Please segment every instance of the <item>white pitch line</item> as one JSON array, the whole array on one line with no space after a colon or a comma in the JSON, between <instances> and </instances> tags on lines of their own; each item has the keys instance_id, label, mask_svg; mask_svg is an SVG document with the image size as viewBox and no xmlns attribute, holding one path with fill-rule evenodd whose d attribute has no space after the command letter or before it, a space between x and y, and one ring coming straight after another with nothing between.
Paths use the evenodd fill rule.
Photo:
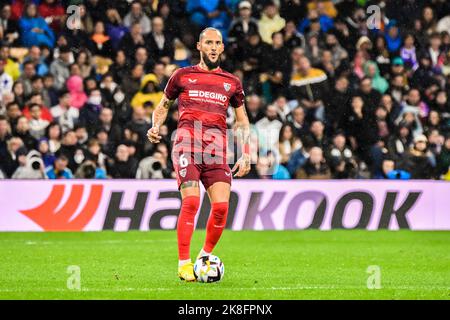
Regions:
<instances>
[{"instance_id":1,"label":"white pitch line","mask_svg":"<svg viewBox=\"0 0 450 320\"><path fill-rule=\"evenodd\" d=\"M297 286L295 287L262 287L260 288L256 287L226 288L216 287L213 289L226 290L257 291L261 290L266 291L274 291L281 290L279 291L296 290L352 290L356 289L365 290L369 290L365 286L348 286L344 287L332 286ZM185 286L181 287L175 288L122 288L100 289L81 288L81 290L73 290L57 288L37 288L29 290L35 292L38 291L44 292L48 291L63 292L71 292L75 293L84 292L107 292L111 293L116 292L140 292L163 291L187 290ZM378 290L370 290L373 292L385 290L415 290L419 289L424 290L450 290L450 287L443 286L441 287L435 287L431 288L426 286L398 286L394 287L385 287ZM28 290L4 289L0 289L0 292L14 292L18 293L27 292Z\"/></svg>"},{"instance_id":2,"label":"white pitch line","mask_svg":"<svg viewBox=\"0 0 450 320\"><path fill-rule=\"evenodd\" d=\"M152 240L148 239L146 240L136 240L132 241L126 240L103 240L99 241L91 240L81 240L73 241L69 240L65 241L25 241L24 244L29 245L51 245L56 244L54 245L67 244L72 244L76 243L78 244L82 243L91 244L93 243L98 244L120 244L129 242L130 243L152 243L169 242L173 242L177 240ZM2 242L12 242L19 243L22 241L14 240L2 240Z\"/></svg>"}]
</instances>

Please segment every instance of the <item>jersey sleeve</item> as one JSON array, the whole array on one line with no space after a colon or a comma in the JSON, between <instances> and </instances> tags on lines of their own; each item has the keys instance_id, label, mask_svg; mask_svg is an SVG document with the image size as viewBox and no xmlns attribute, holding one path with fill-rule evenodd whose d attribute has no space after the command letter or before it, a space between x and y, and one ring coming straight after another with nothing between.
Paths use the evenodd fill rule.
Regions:
<instances>
[{"instance_id":1,"label":"jersey sleeve","mask_svg":"<svg viewBox=\"0 0 450 320\"><path fill-rule=\"evenodd\" d=\"M234 94L230 99L230 103L232 107L237 108L243 105L244 103L245 94L244 93L241 82L240 80L236 80L236 89Z\"/></svg>"},{"instance_id":2,"label":"jersey sleeve","mask_svg":"<svg viewBox=\"0 0 450 320\"><path fill-rule=\"evenodd\" d=\"M172 75L168 81L164 90L164 93L169 100L174 100L177 98L181 91L180 80L180 70L182 69L177 69Z\"/></svg>"}]
</instances>

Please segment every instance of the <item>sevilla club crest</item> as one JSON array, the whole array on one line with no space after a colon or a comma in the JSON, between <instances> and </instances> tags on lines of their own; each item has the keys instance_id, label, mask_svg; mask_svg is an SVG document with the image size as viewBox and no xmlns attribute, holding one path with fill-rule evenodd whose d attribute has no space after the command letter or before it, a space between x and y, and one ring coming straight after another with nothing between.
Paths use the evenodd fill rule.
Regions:
<instances>
[{"instance_id":1,"label":"sevilla club crest","mask_svg":"<svg viewBox=\"0 0 450 320\"><path fill-rule=\"evenodd\" d=\"M231 88L231 84L229 83L223 83L224 87L224 89L228 92Z\"/></svg>"}]
</instances>

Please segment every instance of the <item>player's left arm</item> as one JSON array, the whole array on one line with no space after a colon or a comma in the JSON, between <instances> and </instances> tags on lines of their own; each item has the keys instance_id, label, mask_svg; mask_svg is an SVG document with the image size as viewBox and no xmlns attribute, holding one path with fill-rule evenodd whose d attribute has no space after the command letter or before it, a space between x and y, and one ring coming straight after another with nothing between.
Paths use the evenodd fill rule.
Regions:
<instances>
[{"instance_id":1,"label":"player's left arm","mask_svg":"<svg viewBox=\"0 0 450 320\"><path fill-rule=\"evenodd\" d=\"M236 172L233 177L241 177L246 175L250 170L250 126L244 103L242 105L234 109L235 111L235 117L236 121L235 126L235 132L242 151L242 156L238 160L232 169L232 172Z\"/></svg>"}]
</instances>

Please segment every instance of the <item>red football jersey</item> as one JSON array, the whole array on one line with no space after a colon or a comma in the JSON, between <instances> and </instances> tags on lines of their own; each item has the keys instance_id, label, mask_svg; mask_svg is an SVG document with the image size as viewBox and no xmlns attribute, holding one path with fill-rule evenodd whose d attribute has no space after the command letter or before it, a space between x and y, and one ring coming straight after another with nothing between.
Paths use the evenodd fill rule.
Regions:
<instances>
[{"instance_id":1,"label":"red football jersey","mask_svg":"<svg viewBox=\"0 0 450 320\"><path fill-rule=\"evenodd\" d=\"M244 94L240 80L235 76L219 68L213 71L206 71L197 65L177 69L169 80L164 91L168 99L173 100L178 98L178 105L179 115L178 130L182 129L194 134L194 123L200 124L204 135L210 129L214 129L221 132L225 141L227 125L226 126L227 109L229 105L236 108L244 104ZM194 147L194 151L205 152L206 143L208 139L203 136L202 151Z\"/></svg>"}]
</instances>

